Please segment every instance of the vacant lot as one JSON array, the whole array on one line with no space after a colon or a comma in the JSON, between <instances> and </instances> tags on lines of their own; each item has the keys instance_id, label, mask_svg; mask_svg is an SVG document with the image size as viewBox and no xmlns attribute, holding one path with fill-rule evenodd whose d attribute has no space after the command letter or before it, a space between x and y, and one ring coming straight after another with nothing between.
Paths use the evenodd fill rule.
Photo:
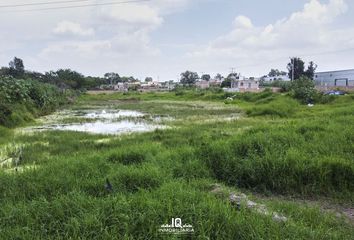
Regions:
<instances>
[{"instance_id":1,"label":"vacant lot","mask_svg":"<svg viewBox=\"0 0 354 240\"><path fill-rule=\"evenodd\" d=\"M70 110L100 109L105 110L134 110L145 114L142 120L161 119L159 123L166 127L149 132L119 135L88 134L83 132L55 131L24 132L20 129L9 129L0 127L0 143L2 167L0 174L0 233L1 239L179 239L352 239L354 231L350 208L354 205L354 95L349 95L331 99L326 104L309 107L301 104L285 95L270 93L228 95L223 93L182 91L173 93L83 95ZM162 234L158 231L162 224L170 223L172 218L180 218L194 228L194 234L179 236ZM239 207L229 202L231 194L243 198ZM86 121L87 119L69 116L65 123Z\"/></svg>"}]
</instances>

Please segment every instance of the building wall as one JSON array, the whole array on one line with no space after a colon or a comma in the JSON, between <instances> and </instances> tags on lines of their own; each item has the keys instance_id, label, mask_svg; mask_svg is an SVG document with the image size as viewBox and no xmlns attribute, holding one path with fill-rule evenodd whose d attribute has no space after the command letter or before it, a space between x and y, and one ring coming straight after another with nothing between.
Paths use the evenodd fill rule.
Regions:
<instances>
[{"instance_id":1,"label":"building wall","mask_svg":"<svg viewBox=\"0 0 354 240\"><path fill-rule=\"evenodd\" d=\"M237 88L241 90L254 89L258 89L259 87L259 80L235 80L237 81L232 81L231 86L231 88Z\"/></svg>"},{"instance_id":2,"label":"building wall","mask_svg":"<svg viewBox=\"0 0 354 240\"><path fill-rule=\"evenodd\" d=\"M327 72L321 72L315 73L315 75L314 79L317 86L324 87L354 87L354 69L350 69L352 70L333 71Z\"/></svg>"},{"instance_id":3,"label":"building wall","mask_svg":"<svg viewBox=\"0 0 354 240\"><path fill-rule=\"evenodd\" d=\"M203 81L200 81L196 82L196 87L200 88L201 89L206 89L210 87L210 85L209 81L201 80Z\"/></svg>"}]
</instances>

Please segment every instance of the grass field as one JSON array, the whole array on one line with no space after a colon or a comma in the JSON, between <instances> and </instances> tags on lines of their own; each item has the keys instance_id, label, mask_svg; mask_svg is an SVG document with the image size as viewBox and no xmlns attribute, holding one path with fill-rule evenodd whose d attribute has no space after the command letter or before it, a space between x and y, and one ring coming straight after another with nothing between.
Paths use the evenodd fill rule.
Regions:
<instances>
[{"instance_id":1,"label":"grass field","mask_svg":"<svg viewBox=\"0 0 354 240\"><path fill-rule=\"evenodd\" d=\"M288 96L267 92L256 94L225 94L221 92L205 92L181 91L168 93L85 95L80 97L72 109L106 108L135 110L158 116L167 116L175 120L163 122L170 128L147 133L116 136L108 135L96 135L66 131L45 131L22 135L19 130L0 127L0 147L3 158L12 158L12 162L0 170L0 239L342 239L354 239L354 222L349 216L354 203L354 95L349 95L329 99L327 103L310 107L302 105ZM249 199L266 207L268 212L275 212L287 218L285 222L275 221L271 214L263 214L244 203L238 208L229 203L230 193L240 194L245 193ZM195 233L186 235L162 235L158 230L162 224L170 223L171 218L180 218L186 223L193 225ZM107 177L114 190L106 191L105 184Z\"/></svg>"}]
</instances>

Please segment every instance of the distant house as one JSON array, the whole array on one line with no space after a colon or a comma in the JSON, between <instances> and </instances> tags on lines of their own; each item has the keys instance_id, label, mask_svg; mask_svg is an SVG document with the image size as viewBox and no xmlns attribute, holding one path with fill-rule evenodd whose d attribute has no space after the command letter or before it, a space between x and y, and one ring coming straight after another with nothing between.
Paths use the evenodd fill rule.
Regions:
<instances>
[{"instance_id":1,"label":"distant house","mask_svg":"<svg viewBox=\"0 0 354 240\"><path fill-rule=\"evenodd\" d=\"M158 91L161 89L162 89L162 87L161 83L157 82L149 82L145 83L142 83L140 86L139 91L143 92L147 92Z\"/></svg>"},{"instance_id":2,"label":"distant house","mask_svg":"<svg viewBox=\"0 0 354 240\"><path fill-rule=\"evenodd\" d=\"M276 76L267 76L262 78L263 81L269 83L269 82L280 81L291 81L291 79L287 76L289 75L278 75Z\"/></svg>"},{"instance_id":3,"label":"distant house","mask_svg":"<svg viewBox=\"0 0 354 240\"><path fill-rule=\"evenodd\" d=\"M128 92L129 87L128 83L124 83L120 82L121 83L118 83L115 85L113 87L115 91L124 92Z\"/></svg>"},{"instance_id":4,"label":"distant house","mask_svg":"<svg viewBox=\"0 0 354 240\"><path fill-rule=\"evenodd\" d=\"M205 80L199 79L195 84L197 88L202 89L208 89L210 86L210 82Z\"/></svg>"},{"instance_id":5,"label":"distant house","mask_svg":"<svg viewBox=\"0 0 354 240\"><path fill-rule=\"evenodd\" d=\"M224 80L225 79L221 79L215 78L216 79L211 79L209 82L210 87L221 87L222 83Z\"/></svg>"},{"instance_id":6,"label":"distant house","mask_svg":"<svg viewBox=\"0 0 354 240\"><path fill-rule=\"evenodd\" d=\"M137 81L134 81L126 83L128 84L128 88L129 90L132 89L137 89L141 86L141 82Z\"/></svg>"},{"instance_id":7,"label":"distant house","mask_svg":"<svg viewBox=\"0 0 354 240\"><path fill-rule=\"evenodd\" d=\"M243 78L237 79L233 78L231 82L231 89L235 90L232 92L255 92L259 90L259 81L261 80L254 78Z\"/></svg>"},{"instance_id":8,"label":"distant house","mask_svg":"<svg viewBox=\"0 0 354 240\"><path fill-rule=\"evenodd\" d=\"M314 80L317 87L322 88L326 88L324 89L331 88L341 87L348 88L354 88L354 69L350 69L348 70L331 71L325 72L319 72L315 73Z\"/></svg>"},{"instance_id":9,"label":"distant house","mask_svg":"<svg viewBox=\"0 0 354 240\"><path fill-rule=\"evenodd\" d=\"M168 82L164 82L162 85L163 89L166 90L170 91L171 90L175 89L177 85L178 84L172 81L167 81Z\"/></svg>"}]
</instances>

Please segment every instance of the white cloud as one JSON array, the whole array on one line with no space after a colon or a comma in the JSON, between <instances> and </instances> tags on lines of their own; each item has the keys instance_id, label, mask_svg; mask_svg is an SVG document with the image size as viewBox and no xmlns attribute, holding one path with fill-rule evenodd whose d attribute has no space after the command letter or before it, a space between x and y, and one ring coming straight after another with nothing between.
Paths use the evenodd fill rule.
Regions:
<instances>
[{"instance_id":1,"label":"white cloud","mask_svg":"<svg viewBox=\"0 0 354 240\"><path fill-rule=\"evenodd\" d=\"M308 55L354 47L354 28L345 28L335 29L332 24L338 16L346 12L347 6L344 0L331 0L326 4L322 3L318 0L310 0L301 11L293 13L287 18L282 19L266 26L254 26L249 18L244 16L239 16L234 20L233 29L227 34L219 37L211 41L205 46L195 50L187 55L191 62L200 62L201 67L211 66L209 59L213 62L217 58L219 64L240 66L240 69L260 74L261 65L266 65L271 66L271 62L281 58L284 66L289 56L295 56Z\"/></svg>"},{"instance_id":2,"label":"white cloud","mask_svg":"<svg viewBox=\"0 0 354 240\"><path fill-rule=\"evenodd\" d=\"M233 23L236 28L252 28L253 26L252 22L249 18L242 15L235 17L234 23Z\"/></svg>"},{"instance_id":3,"label":"white cloud","mask_svg":"<svg viewBox=\"0 0 354 240\"><path fill-rule=\"evenodd\" d=\"M39 56L44 59L48 59L57 54L77 54L87 56L95 56L99 55L101 51L111 50L111 43L108 41L67 41L65 42L55 42L50 44L40 52Z\"/></svg>"},{"instance_id":4,"label":"white cloud","mask_svg":"<svg viewBox=\"0 0 354 240\"><path fill-rule=\"evenodd\" d=\"M137 75L141 74L152 75L153 71L157 72L162 69L158 66L161 61L161 50L151 42L151 34L164 23L164 19L170 14L180 11L194 1L190 0L155 0L152 1L87 8L79 8L54 11L26 12L0 13L0 20L8 23L0 27L1 34L0 39L1 46L0 55L1 65L5 65L15 55L23 58L28 69L42 71L64 67L69 67L85 73L97 74L106 71L118 71L123 74ZM23 0L13 0L12 4L21 4ZM135 71L139 66L139 72Z\"/></svg>"},{"instance_id":5,"label":"white cloud","mask_svg":"<svg viewBox=\"0 0 354 240\"><path fill-rule=\"evenodd\" d=\"M78 23L67 21L63 21L59 23L53 31L56 34L69 34L81 36L91 36L95 33L93 28L88 28L86 29L84 28Z\"/></svg>"},{"instance_id":6,"label":"white cloud","mask_svg":"<svg viewBox=\"0 0 354 240\"><path fill-rule=\"evenodd\" d=\"M141 76L163 74L174 77L180 72L187 69L209 72L225 72L231 67L236 67L245 74L263 74L271 67L285 67L288 56L301 55L311 55L311 53L333 51L354 47L354 26L340 26L337 21L348 9L346 2L351 6L349 1L341 0L308 0L302 10L289 14L286 18L259 25L260 17L240 15L234 17L232 28L225 34L213 39L204 36L204 44L188 44L178 36L173 40L173 36L161 37L165 32L154 33L167 21L170 14L174 15L171 27L184 27L176 24L179 12L194 4L202 4L207 1L219 2L219 0L156 0L146 2L115 5L102 7L69 9L62 11L39 12L8 14L0 14L0 21L8 23L0 26L1 64L5 65L14 55L25 58L26 68L43 71L60 67L70 67L84 73L98 74L107 71L115 71L125 74ZM353 60L345 53L326 56L312 57L308 60L315 60L320 66L329 67L352 64ZM211 18L218 17L216 13L209 9ZM20 3L24 0L14 0L13 3ZM186 12L186 16L191 16L192 12ZM260 11L269 11L271 7ZM194 11L199 8L190 8Z\"/></svg>"},{"instance_id":7,"label":"white cloud","mask_svg":"<svg viewBox=\"0 0 354 240\"><path fill-rule=\"evenodd\" d=\"M307 21L317 24L332 22L337 16L343 13L347 10L347 6L344 0L330 0L328 4L322 4L317 0L310 0L310 2L305 4L303 11L292 14L288 22L289 23L299 23L306 24Z\"/></svg>"},{"instance_id":8,"label":"white cloud","mask_svg":"<svg viewBox=\"0 0 354 240\"><path fill-rule=\"evenodd\" d=\"M157 26L161 24L163 20L159 15L157 10L147 5L137 4L128 4L130 5L104 7L100 10L99 14L100 14L102 18L106 19L109 21L113 21L119 24L134 24L142 27L146 27Z\"/></svg>"}]
</instances>

